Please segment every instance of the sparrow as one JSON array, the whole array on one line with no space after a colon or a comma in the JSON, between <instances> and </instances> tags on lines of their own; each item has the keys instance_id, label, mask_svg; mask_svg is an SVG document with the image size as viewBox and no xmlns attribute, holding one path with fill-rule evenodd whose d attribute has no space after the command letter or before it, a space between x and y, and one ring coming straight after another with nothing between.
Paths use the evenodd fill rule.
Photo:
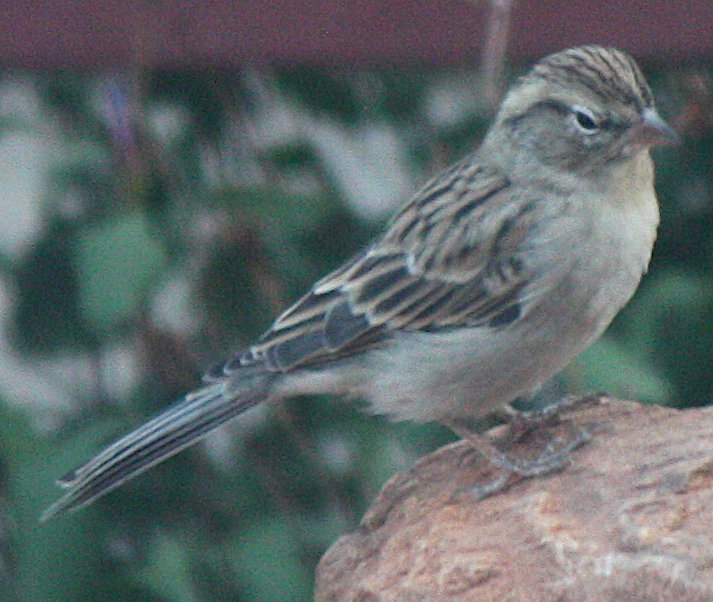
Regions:
<instances>
[{"instance_id":1,"label":"sparrow","mask_svg":"<svg viewBox=\"0 0 713 602\"><path fill-rule=\"evenodd\" d=\"M535 390L596 340L634 293L649 263L659 221L650 148L677 140L677 134L659 117L650 88L632 56L618 49L589 45L568 49L543 58L508 91L479 149L426 183L393 218L381 236L326 277L282 313L256 343L208 371L202 386L57 481L67 492L43 514L44 519L84 506L202 438L214 429L255 406L295 396L321 394L366 400L370 412L398 421L439 421L463 436L499 466L528 476L550 468L552 457L526 463L511 461L484 437L464 426Z\"/></svg>"}]
</instances>

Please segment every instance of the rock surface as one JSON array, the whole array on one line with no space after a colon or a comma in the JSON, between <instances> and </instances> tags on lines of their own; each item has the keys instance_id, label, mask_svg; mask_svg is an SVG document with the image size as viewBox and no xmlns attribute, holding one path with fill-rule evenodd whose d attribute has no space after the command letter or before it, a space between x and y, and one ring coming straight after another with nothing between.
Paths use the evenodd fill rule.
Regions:
<instances>
[{"instance_id":1,"label":"rock surface","mask_svg":"<svg viewBox=\"0 0 713 602\"><path fill-rule=\"evenodd\" d=\"M514 479L509 489L478 502L463 488L492 481L498 473L461 441L444 447L419 461L409 472L391 478L363 519L358 530L339 539L322 558L316 576L316 599L320 601L444 600L573 601L682 601L713 600L713 408L678 410L605 398L569 412L563 423L541 429L508 449L512 457L536 456L547 436L565 438L572 433L569 420L593 433L591 442L571 454L571 460L561 472L530 479Z\"/></svg>"}]
</instances>

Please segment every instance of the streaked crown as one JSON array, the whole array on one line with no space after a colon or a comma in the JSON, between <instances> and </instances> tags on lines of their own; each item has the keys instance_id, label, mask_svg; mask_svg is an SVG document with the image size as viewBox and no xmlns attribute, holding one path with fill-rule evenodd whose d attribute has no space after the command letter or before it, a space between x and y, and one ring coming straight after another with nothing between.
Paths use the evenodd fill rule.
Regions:
<instances>
[{"instance_id":1,"label":"streaked crown","mask_svg":"<svg viewBox=\"0 0 713 602\"><path fill-rule=\"evenodd\" d=\"M588 45L569 49L550 55L540 60L528 75L524 77L523 81L540 78L556 83L561 86L573 88L580 86L587 88L606 101L614 101L632 105L640 110L653 106L653 94L635 60L627 53L615 48L607 48L596 45Z\"/></svg>"}]
</instances>

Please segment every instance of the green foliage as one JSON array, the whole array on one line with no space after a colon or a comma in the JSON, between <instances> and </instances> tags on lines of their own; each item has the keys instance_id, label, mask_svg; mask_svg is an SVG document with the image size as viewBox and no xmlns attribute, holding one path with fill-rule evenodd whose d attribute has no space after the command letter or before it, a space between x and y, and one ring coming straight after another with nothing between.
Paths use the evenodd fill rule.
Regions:
<instances>
[{"instance_id":1,"label":"green foliage","mask_svg":"<svg viewBox=\"0 0 713 602\"><path fill-rule=\"evenodd\" d=\"M35 77L46 120L57 127L53 144L59 149L46 168L43 222L31 247L3 258L5 280L14 294L6 318L13 336L4 382L25 378L26 392L2 391L8 403L0 404L1 520L7 528L0 532L0 596L3 600L310 600L312 572L324 549L342 532L356 527L359 517L387 478L452 436L436 425L389 425L381 418L364 417L355 406L322 399L294 399L266 416L257 409L200 447L177 456L77 514L39 525L39 512L58 494L51 481L92 454L115 435L133 427L196 384L195 375L222 354L254 340L285 305L301 295L314 280L350 256L375 233L377 226L359 217L354 205L368 201L341 189L308 125L327 122L345 134L340 143L348 146L351 134L384 123L400 135L404 155L396 157L415 187L441 166L476 144L488 120L470 87L473 74L364 70L357 74L313 69L248 74L154 73L139 85L135 82L67 74ZM580 358L566 374L573 389L605 390L652 402L684 405L709 403L713 394L709 358L713 355L713 133L701 129L683 150L663 150L657 160L663 222L650 276L605 338ZM48 371L55 376L53 391L35 390L27 369L45 379L47 367L69 358L81 359L83 370ZM471 104L441 110L452 111L444 122L429 121L427 106L435 98L473 98ZM38 135L53 128L0 113L0 145L4 135L20 129ZM69 395L77 402L68 411L44 397ZM656 91L676 111L666 89Z\"/></svg>"},{"instance_id":2,"label":"green foliage","mask_svg":"<svg viewBox=\"0 0 713 602\"><path fill-rule=\"evenodd\" d=\"M129 213L84 229L77 237L73 262L79 285L79 306L82 318L93 332L103 333L124 324L131 318L140 313L167 261L163 248L150 231L147 219L139 213Z\"/></svg>"},{"instance_id":3,"label":"green foliage","mask_svg":"<svg viewBox=\"0 0 713 602\"><path fill-rule=\"evenodd\" d=\"M102 528L94 512L88 511L81 516L71 517L64 522L39 524L38 516L54 494L38 484L52 482L65 471L74 458L87 455L96 448L97 440L89 433L95 433L99 425L94 424L59 446L50 439L37 436L20 413L0 404L0 452L3 463L3 508L5 528L3 535L3 574L0 580L0 597L5 600L84 600L89 599L122 600L121 589L125 588L124 595L133 589L129 580L119 572L107 568L104 564L103 539L100 535Z\"/></svg>"},{"instance_id":4,"label":"green foliage","mask_svg":"<svg viewBox=\"0 0 713 602\"><path fill-rule=\"evenodd\" d=\"M78 281L70 260L71 252L70 247L75 228L67 224L57 223L51 227L42 240L14 266L15 282L18 288L18 297L14 310L14 337L16 344L22 351L35 353L55 351L59 347L78 343L82 331L78 299Z\"/></svg>"}]
</instances>

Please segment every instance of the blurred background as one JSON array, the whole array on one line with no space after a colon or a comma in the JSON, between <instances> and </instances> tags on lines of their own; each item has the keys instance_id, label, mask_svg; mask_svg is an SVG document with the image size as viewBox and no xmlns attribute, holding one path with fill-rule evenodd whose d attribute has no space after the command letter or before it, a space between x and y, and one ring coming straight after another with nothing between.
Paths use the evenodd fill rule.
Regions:
<instances>
[{"instance_id":1,"label":"blurred background","mask_svg":"<svg viewBox=\"0 0 713 602\"><path fill-rule=\"evenodd\" d=\"M557 389L608 393L682 408L713 402L713 64L713 7L708 0L646 3L646 10L618 2L509 2L317 1L214 2L205 7L182 2L31 1L0 6L0 425L0 597L4 600L309 600L315 564L332 541L355 526L386 479L454 436L437 425L392 424L362 415L357 406L320 398L298 399L274 408L259 408L79 513L39 525L39 513L60 494L53 480L199 383L201 373L225 355L255 340L280 310L377 234L390 214L430 176L478 144L506 83L544 54L588 41L619 46L637 56L653 87L662 113L683 136L684 146L655 151L662 223L649 276L605 337L559 378Z\"/></svg>"}]
</instances>

